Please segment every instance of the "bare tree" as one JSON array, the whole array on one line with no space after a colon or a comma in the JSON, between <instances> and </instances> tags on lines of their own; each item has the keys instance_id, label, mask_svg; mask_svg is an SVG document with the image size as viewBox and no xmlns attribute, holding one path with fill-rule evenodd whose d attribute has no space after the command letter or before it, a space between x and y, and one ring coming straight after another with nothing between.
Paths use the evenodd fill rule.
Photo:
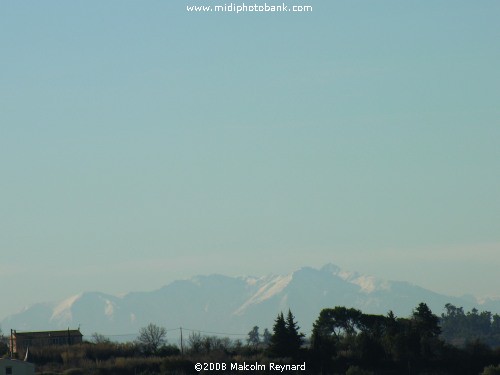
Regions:
<instances>
[{"instance_id":1,"label":"bare tree","mask_svg":"<svg viewBox=\"0 0 500 375\"><path fill-rule=\"evenodd\" d=\"M167 332L165 328L156 325L152 323L140 329L137 341L144 351L149 354L156 354L161 346L165 343L166 339L166 334Z\"/></svg>"},{"instance_id":2,"label":"bare tree","mask_svg":"<svg viewBox=\"0 0 500 375\"><path fill-rule=\"evenodd\" d=\"M255 348L260 344L260 337L259 328L258 326L254 326L252 330L248 333L247 344L249 346L251 346Z\"/></svg>"},{"instance_id":3,"label":"bare tree","mask_svg":"<svg viewBox=\"0 0 500 375\"><path fill-rule=\"evenodd\" d=\"M192 353L199 353L202 351L203 343L202 337L200 333L198 332L191 332L189 335L188 339L188 343L189 351Z\"/></svg>"},{"instance_id":4,"label":"bare tree","mask_svg":"<svg viewBox=\"0 0 500 375\"><path fill-rule=\"evenodd\" d=\"M208 354L213 351L227 351L231 349L232 345L231 340L227 337L207 336L203 336L198 332L191 332L188 338L188 344L189 352L193 354L198 354L203 353Z\"/></svg>"},{"instance_id":5,"label":"bare tree","mask_svg":"<svg viewBox=\"0 0 500 375\"><path fill-rule=\"evenodd\" d=\"M91 341L96 344L107 344L111 343L111 340L107 337L105 335L95 332L91 335Z\"/></svg>"}]
</instances>

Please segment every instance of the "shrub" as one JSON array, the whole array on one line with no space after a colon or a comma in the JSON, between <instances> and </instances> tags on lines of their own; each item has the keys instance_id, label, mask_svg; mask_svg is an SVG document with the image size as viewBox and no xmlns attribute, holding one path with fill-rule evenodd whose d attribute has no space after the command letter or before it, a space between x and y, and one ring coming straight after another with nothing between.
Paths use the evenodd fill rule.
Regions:
<instances>
[{"instance_id":1,"label":"shrub","mask_svg":"<svg viewBox=\"0 0 500 375\"><path fill-rule=\"evenodd\" d=\"M350 366L346 373L346 375L373 375L373 373L368 371L364 370L357 366Z\"/></svg>"},{"instance_id":2,"label":"shrub","mask_svg":"<svg viewBox=\"0 0 500 375\"><path fill-rule=\"evenodd\" d=\"M83 369L79 368L72 368L65 370L63 373L63 375L84 375L84 373Z\"/></svg>"},{"instance_id":3,"label":"shrub","mask_svg":"<svg viewBox=\"0 0 500 375\"><path fill-rule=\"evenodd\" d=\"M162 374L187 374L185 375L192 374L197 374L197 373L194 367L195 363L187 359L180 357L170 357L163 360L161 364L160 369Z\"/></svg>"},{"instance_id":4,"label":"shrub","mask_svg":"<svg viewBox=\"0 0 500 375\"><path fill-rule=\"evenodd\" d=\"M500 365L496 366L495 366L492 365L485 368L481 375L500 375Z\"/></svg>"}]
</instances>

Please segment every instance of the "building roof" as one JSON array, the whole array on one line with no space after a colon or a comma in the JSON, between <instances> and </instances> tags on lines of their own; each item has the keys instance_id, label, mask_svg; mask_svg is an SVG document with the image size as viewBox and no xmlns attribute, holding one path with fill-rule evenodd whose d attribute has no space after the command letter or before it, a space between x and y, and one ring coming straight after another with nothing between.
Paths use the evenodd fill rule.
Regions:
<instances>
[{"instance_id":1,"label":"building roof","mask_svg":"<svg viewBox=\"0 0 500 375\"><path fill-rule=\"evenodd\" d=\"M24 332L20 332L14 331L13 333L14 337L28 337L32 338L41 337L48 337L46 336L55 337L67 337L68 335L73 336L83 336L81 332L78 330L58 330L56 331L42 331Z\"/></svg>"},{"instance_id":2,"label":"building roof","mask_svg":"<svg viewBox=\"0 0 500 375\"><path fill-rule=\"evenodd\" d=\"M0 358L0 364L5 365L12 365L21 366L34 367L34 364L30 362L24 361L19 360L10 358Z\"/></svg>"}]
</instances>

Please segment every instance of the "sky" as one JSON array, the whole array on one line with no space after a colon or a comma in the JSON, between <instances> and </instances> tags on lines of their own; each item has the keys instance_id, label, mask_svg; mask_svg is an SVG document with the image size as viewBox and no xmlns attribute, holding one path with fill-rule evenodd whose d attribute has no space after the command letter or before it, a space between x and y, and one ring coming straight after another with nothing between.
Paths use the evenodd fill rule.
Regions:
<instances>
[{"instance_id":1,"label":"sky","mask_svg":"<svg viewBox=\"0 0 500 375\"><path fill-rule=\"evenodd\" d=\"M500 3L496 0L351 1L325 0L284 0L287 6L310 5L313 12L187 12L187 6L232 4L214 0L4 1L0 0L0 293L0 319L37 302L56 301L87 290L116 294L157 289L171 281L201 274L249 275L286 274L304 266L320 267L327 263L392 280L403 280L449 295L500 296L500 42Z\"/></svg>"}]
</instances>

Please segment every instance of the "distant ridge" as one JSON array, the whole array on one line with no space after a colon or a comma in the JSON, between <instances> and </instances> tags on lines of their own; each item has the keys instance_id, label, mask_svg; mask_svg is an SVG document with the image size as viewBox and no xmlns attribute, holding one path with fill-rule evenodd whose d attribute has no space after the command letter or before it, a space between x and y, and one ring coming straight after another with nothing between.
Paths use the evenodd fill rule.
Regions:
<instances>
[{"instance_id":1,"label":"distant ridge","mask_svg":"<svg viewBox=\"0 0 500 375\"><path fill-rule=\"evenodd\" d=\"M500 314L500 299L490 299L479 301L469 296L459 298L442 295L406 282L392 281L344 270L333 264L327 264L319 269L304 267L286 275L270 275L259 277L232 277L220 275L197 276L187 280L177 280L155 291L128 293L120 297L98 292L84 292L55 303L39 303L4 319L1 323L3 329L32 330L63 329L80 326L85 336L97 332L110 335L138 332L139 328L152 322L168 328L189 327L203 331L247 333L254 326L271 329L276 315L281 311L292 310L304 332L309 333L322 308L338 306L355 307L367 313L386 314L390 309L398 316L409 316L419 302L426 302L435 313L440 315L448 302L468 310L474 307Z\"/></svg>"}]
</instances>

